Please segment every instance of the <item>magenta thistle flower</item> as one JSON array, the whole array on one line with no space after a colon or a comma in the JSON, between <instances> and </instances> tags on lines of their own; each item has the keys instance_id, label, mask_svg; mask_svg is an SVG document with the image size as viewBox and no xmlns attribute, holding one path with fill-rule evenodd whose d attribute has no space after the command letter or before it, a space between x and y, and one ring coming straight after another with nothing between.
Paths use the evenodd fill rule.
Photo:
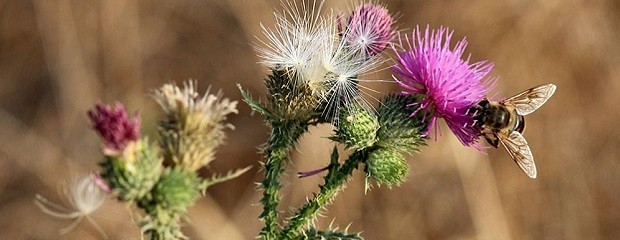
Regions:
<instances>
[{"instance_id":1,"label":"magenta thistle flower","mask_svg":"<svg viewBox=\"0 0 620 240\"><path fill-rule=\"evenodd\" d=\"M351 14L348 19L344 36L349 45L358 49L368 56L376 55L382 52L387 46L392 39L395 33L394 29L391 27L394 21L387 9L382 6L369 3L365 3L357 7Z\"/></svg>"},{"instance_id":2,"label":"magenta thistle flower","mask_svg":"<svg viewBox=\"0 0 620 240\"><path fill-rule=\"evenodd\" d=\"M462 60L462 56L467 45L466 39L457 42L454 47L450 50L450 41L454 32L442 27L437 30L430 30L428 26L422 36L418 26L410 39L405 36L405 41L410 50L402 49L404 39L400 38L401 51L395 50L397 57L397 63L392 70L400 77L395 79L402 88L404 94L418 94L422 96L422 101L410 104L417 105L419 110L431 112L426 135L434 128L437 134L436 118L444 118L449 128L465 146L475 146L479 136L479 130L474 127L474 118L468 114L468 109L483 99L495 79L487 78L487 74L493 69L493 64L485 61L469 63L469 56Z\"/></svg>"},{"instance_id":3,"label":"magenta thistle flower","mask_svg":"<svg viewBox=\"0 0 620 240\"><path fill-rule=\"evenodd\" d=\"M89 111L88 115L96 132L103 138L103 151L105 155L112 156L116 156L122 153L126 146L131 142L137 141L140 137L140 121L138 116L128 117L125 107L121 104L118 104L114 107L101 104L97 104L94 109Z\"/></svg>"}]
</instances>

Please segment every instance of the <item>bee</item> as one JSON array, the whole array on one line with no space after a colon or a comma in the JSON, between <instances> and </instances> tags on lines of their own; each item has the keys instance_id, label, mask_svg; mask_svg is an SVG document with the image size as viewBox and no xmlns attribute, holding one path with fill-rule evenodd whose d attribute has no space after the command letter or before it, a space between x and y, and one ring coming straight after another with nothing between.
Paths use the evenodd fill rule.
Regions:
<instances>
[{"instance_id":1,"label":"bee","mask_svg":"<svg viewBox=\"0 0 620 240\"><path fill-rule=\"evenodd\" d=\"M525 121L524 116L530 114L540 107L554 94L556 87L554 84L547 84L537 86L522 92L514 96L501 101L491 101L487 99L482 100L476 105L471 108L469 112L474 114L475 126L480 130L480 134L484 137L489 144L497 149L500 142L511 157L525 174L531 178L537 178L537 172L533 156L527 142L522 134L525 127Z\"/></svg>"}]
</instances>

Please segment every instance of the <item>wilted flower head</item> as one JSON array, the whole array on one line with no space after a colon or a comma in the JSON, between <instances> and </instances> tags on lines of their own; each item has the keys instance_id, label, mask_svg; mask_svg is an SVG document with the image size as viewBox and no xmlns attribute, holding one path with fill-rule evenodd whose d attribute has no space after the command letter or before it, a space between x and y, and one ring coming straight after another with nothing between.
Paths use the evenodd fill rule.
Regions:
<instances>
[{"instance_id":1,"label":"wilted flower head","mask_svg":"<svg viewBox=\"0 0 620 240\"><path fill-rule=\"evenodd\" d=\"M395 33L394 29L392 27L394 20L385 7L371 3L364 3L355 8L347 20L343 38L349 45L361 50L365 55L375 55L381 53L387 46L392 39Z\"/></svg>"},{"instance_id":2,"label":"wilted flower head","mask_svg":"<svg viewBox=\"0 0 620 240\"><path fill-rule=\"evenodd\" d=\"M210 163L214 158L216 147L223 143L225 136L224 130L235 128L230 124L225 124L226 116L231 113L238 113L236 107L238 101L231 101L226 98L222 98L221 94L211 94L207 92L202 98L195 89L193 81L186 82L182 89L172 84L166 84L158 90L154 91L152 95L155 100L160 106L167 117L159 123L165 159L186 169L196 170Z\"/></svg>"},{"instance_id":3,"label":"wilted flower head","mask_svg":"<svg viewBox=\"0 0 620 240\"><path fill-rule=\"evenodd\" d=\"M137 141L140 137L140 120L137 115L132 117L128 116L124 106L122 104L118 104L114 107L102 104L97 104L93 110L88 111L88 115L96 132L103 138L103 154L110 156L115 156L121 154L125 148L129 143Z\"/></svg>"},{"instance_id":4,"label":"wilted flower head","mask_svg":"<svg viewBox=\"0 0 620 240\"><path fill-rule=\"evenodd\" d=\"M377 69L385 61L375 56L370 56L360 51L360 47L349 43L339 32L335 15L321 18L320 13L323 1L314 1L310 3L302 2L300 7L294 3L285 3L285 13L276 15L277 27L273 30L263 27L263 31L268 41L261 41L263 46L256 47L263 64L277 71L287 70L291 81L295 81L299 89L309 88L313 94L319 99L317 108L329 119L336 121L341 108L356 104L366 106L371 106L363 98L359 97L363 90L371 90L359 85L360 77ZM355 20L356 33L346 35L352 37L366 28L361 27L365 21L374 23L374 17L360 17Z\"/></svg>"},{"instance_id":5,"label":"wilted flower head","mask_svg":"<svg viewBox=\"0 0 620 240\"><path fill-rule=\"evenodd\" d=\"M397 63L392 70L400 77L395 79L403 89L403 94L419 94L423 97L421 101L411 104L418 106L418 110L433 112L429 120L427 133L436 127L436 121L439 117L444 118L448 126L465 146L471 146L475 144L479 136L479 132L474 126L474 119L467 114L467 110L484 98L489 87L488 83L495 81L486 77L493 68L492 64L485 61L473 63L469 63L469 58L461 59L468 42L464 39L458 42L451 50L450 43L453 32L442 27L437 30L431 30L427 27L423 35L418 28L412 33L412 39L405 37L405 41L409 49L395 50L397 55ZM402 37L399 42L403 45Z\"/></svg>"},{"instance_id":6,"label":"wilted flower head","mask_svg":"<svg viewBox=\"0 0 620 240\"><path fill-rule=\"evenodd\" d=\"M35 200L35 204L45 213L54 217L62 219L74 219L73 223L66 227L60 230L60 234L64 234L70 231L74 228L85 218L95 226L95 227L104 238L107 238L103 231L95 222L90 219L89 215L101 207L107 196L106 189L102 189L102 182L97 183L98 176L93 173L93 174L80 177L77 177L63 187L63 192L71 207L67 208L51 202L45 198L37 194Z\"/></svg>"}]
</instances>

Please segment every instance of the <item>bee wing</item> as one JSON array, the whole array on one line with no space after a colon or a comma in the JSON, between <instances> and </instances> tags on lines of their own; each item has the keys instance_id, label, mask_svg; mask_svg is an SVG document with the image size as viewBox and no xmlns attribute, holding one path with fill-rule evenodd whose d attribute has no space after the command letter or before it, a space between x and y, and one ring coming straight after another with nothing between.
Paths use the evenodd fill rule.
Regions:
<instances>
[{"instance_id":1,"label":"bee wing","mask_svg":"<svg viewBox=\"0 0 620 240\"><path fill-rule=\"evenodd\" d=\"M514 131L508 136L501 134L497 134L500 141L507 151L511 157L517 164L526 175L533 179L537 177L537 172L533 156L529 147L525 139L519 132Z\"/></svg>"},{"instance_id":2,"label":"bee wing","mask_svg":"<svg viewBox=\"0 0 620 240\"><path fill-rule=\"evenodd\" d=\"M548 84L544 85L540 85L522 92L514 96L504 100L503 103L508 104L515 106L516 110L519 115L527 115L533 112L541 106L555 93L556 87L554 84Z\"/></svg>"}]
</instances>

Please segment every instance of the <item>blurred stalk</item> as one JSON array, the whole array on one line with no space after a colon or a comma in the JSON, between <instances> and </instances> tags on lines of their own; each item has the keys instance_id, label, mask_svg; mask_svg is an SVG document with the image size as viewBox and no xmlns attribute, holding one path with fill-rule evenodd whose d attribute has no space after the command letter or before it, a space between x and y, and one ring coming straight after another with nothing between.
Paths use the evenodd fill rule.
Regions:
<instances>
[{"instance_id":1,"label":"blurred stalk","mask_svg":"<svg viewBox=\"0 0 620 240\"><path fill-rule=\"evenodd\" d=\"M447 137L448 142L460 176L467 202L475 228L476 233L476 239L487 240L503 239L508 240L512 239L509 228L509 225L502 205L494 175L488 157L480 157L480 154L470 149L464 149L459 141L453 137Z\"/></svg>"},{"instance_id":2,"label":"blurred stalk","mask_svg":"<svg viewBox=\"0 0 620 240\"><path fill-rule=\"evenodd\" d=\"M99 92L94 67L87 59L92 58L82 47L78 34L72 2L68 0L51 1L43 0L35 0L34 5L37 22L42 39L46 63L52 78L58 87L59 111L61 131L64 135L62 139L67 140L69 134L73 131L77 134L83 134L80 128L75 128L78 122L83 120L84 111L95 101Z\"/></svg>"}]
</instances>

